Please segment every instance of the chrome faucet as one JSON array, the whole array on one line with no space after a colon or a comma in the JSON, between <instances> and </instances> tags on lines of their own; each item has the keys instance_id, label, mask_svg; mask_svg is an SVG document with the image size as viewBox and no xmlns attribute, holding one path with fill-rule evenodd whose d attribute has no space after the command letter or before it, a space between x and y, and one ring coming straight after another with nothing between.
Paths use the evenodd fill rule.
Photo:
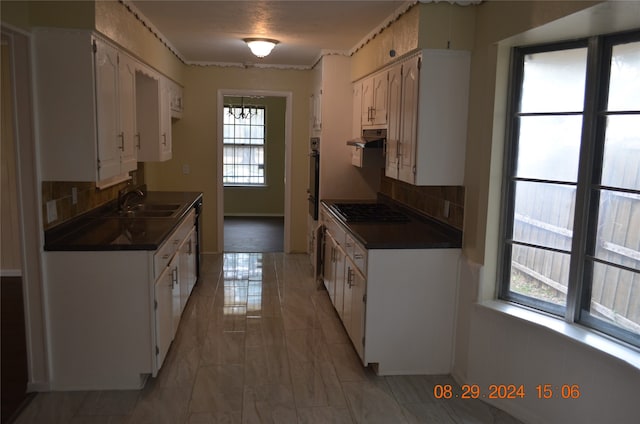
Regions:
<instances>
[{"instance_id":1,"label":"chrome faucet","mask_svg":"<svg viewBox=\"0 0 640 424\"><path fill-rule=\"evenodd\" d=\"M138 187L126 187L118 192L118 209L120 213L129 213L132 207L129 203L130 199L137 196L141 199L146 197L146 193Z\"/></svg>"}]
</instances>

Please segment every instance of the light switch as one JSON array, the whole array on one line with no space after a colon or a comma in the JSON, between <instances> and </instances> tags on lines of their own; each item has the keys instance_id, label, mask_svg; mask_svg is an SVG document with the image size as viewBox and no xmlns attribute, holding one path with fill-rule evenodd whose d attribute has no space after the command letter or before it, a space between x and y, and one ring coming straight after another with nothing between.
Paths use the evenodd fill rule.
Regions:
<instances>
[{"instance_id":1,"label":"light switch","mask_svg":"<svg viewBox=\"0 0 640 424\"><path fill-rule=\"evenodd\" d=\"M183 164L182 167L182 171L184 175L186 175L190 174L190 166L187 164Z\"/></svg>"}]
</instances>

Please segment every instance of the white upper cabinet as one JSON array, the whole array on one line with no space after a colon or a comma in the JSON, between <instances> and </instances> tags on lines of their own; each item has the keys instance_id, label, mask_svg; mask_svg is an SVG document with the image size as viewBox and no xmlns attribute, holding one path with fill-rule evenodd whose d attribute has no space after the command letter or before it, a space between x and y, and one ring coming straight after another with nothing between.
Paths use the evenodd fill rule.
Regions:
<instances>
[{"instance_id":1,"label":"white upper cabinet","mask_svg":"<svg viewBox=\"0 0 640 424\"><path fill-rule=\"evenodd\" d=\"M33 37L34 73L41 169L41 178L46 181L95 181L98 187L105 187L129 178L128 172L136 168L136 163L133 136L135 132L135 116L132 112L135 106L130 59L111 45L88 31L49 29L35 29Z\"/></svg>"},{"instance_id":2,"label":"white upper cabinet","mask_svg":"<svg viewBox=\"0 0 640 424\"><path fill-rule=\"evenodd\" d=\"M376 74L363 80L362 85L362 93L361 126L384 126L387 122L387 101L388 79L387 70Z\"/></svg>"},{"instance_id":3,"label":"white upper cabinet","mask_svg":"<svg viewBox=\"0 0 640 424\"><path fill-rule=\"evenodd\" d=\"M139 66L136 75L136 111L138 134L138 161L165 161L171 159L172 155L171 116L171 94L169 81L165 77L145 66Z\"/></svg>"},{"instance_id":4,"label":"white upper cabinet","mask_svg":"<svg viewBox=\"0 0 640 424\"><path fill-rule=\"evenodd\" d=\"M469 52L449 50L423 50L419 54L393 66L390 71L388 136L386 158L386 176L417 185L463 185L467 119L470 58ZM399 73L401 84L396 81Z\"/></svg>"},{"instance_id":5,"label":"white upper cabinet","mask_svg":"<svg viewBox=\"0 0 640 424\"><path fill-rule=\"evenodd\" d=\"M170 103L171 117L177 119L181 119L184 109L183 90L181 86L171 80L167 80L169 85Z\"/></svg>"}]
</instances>

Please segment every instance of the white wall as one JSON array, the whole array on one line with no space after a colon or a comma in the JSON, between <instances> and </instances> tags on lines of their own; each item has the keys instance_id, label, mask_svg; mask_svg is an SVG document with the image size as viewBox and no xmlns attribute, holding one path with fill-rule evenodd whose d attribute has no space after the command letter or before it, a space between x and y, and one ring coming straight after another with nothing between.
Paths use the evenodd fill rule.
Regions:
<instances>
[{"instance_id":1,"label":"white wall","mask_svg":"<svg viewBox=\"0 0 640 424\"><path fill-rule=\"evenodd\" d=\"M484 400L508 412L527 423L636 423L640 421L640 353L579 326L495 301L497 283L496 270L501 187L502 153L504 138L509 54L511 46L562 40L640 27L640 2L606 2L593 6L576 2L486 2L478 6L476 42L472 62L472 82L466 168L465 239L460 271L457 325L453 375L461 384L478 384L485 395L490 384L507 384L524 385L526 394L523 399ZM554 387L577 384L580 388L580 399L538 399L536 385L550 384Z\"/></svg>"}]
</instances>

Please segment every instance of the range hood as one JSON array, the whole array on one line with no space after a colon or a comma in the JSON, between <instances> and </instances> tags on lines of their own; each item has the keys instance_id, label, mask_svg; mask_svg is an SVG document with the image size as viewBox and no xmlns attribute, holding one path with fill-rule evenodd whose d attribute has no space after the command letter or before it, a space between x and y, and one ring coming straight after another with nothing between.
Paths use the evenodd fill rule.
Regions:
<instances>
[{"instance_id":1,"label":"range hood","mask_svg":"<svg viewBox=\"0 0 640 424\"><path fill-rule=\"evenodd\" d=\"M362 168L384 168L385 164L384 155L384 150L386 139L387 129L364 129L361 137L347 141L347 145L352 146L352 155L351 159L352 165Z\"/></svg>"},{"instance_id":2,"label":"range hood","mask_svg":"<svg viewBox=\"0 0 640 424\"><path fill-rule=\"evenodd\" d=\"M357 138L353 139L347 141L347 145L356 147L364 149L375 148L383 148L386 139L387 129L366 129L362 131L362 136Z\"/></svg>"}]
</instances>

